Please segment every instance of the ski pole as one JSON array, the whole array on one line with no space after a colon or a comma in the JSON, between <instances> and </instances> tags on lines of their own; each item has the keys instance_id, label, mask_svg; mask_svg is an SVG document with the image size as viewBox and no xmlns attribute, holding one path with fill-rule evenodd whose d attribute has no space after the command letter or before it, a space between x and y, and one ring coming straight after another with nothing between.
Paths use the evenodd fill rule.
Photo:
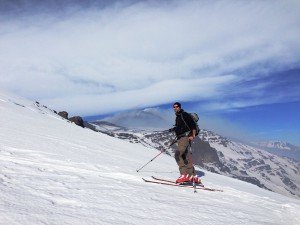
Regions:
<instances>
[{"instance_id":1,"label":"ski pole","mask_svg":"<svg viewBox=\"0 0 300 225\"><path fill-rule=\"evenodd\" d=\"M165 149L163 150L148 162L140 168L137 170L136 171L138 172L151 162L160 155L167 150ZM173 144L177 142L177 139L173 139L175 140L170 144L171 145L167 147L170 148Z\"/></svg>"}]
</instances>

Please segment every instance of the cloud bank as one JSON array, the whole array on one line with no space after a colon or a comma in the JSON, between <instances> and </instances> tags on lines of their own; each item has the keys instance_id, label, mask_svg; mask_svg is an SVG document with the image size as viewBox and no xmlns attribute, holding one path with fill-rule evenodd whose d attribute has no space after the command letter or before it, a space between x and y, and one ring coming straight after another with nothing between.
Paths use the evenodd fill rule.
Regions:
<instances>
[{"instance_id":1,"label":"cloud bank","mask_svg":"<svg viewBox=\"0 0 300 225\"><path fill-rule=\"evenodd\" d=\"M300 56L300 14L300 4L296 1L168 1L163 3L156 1L114 1L110 4L69 5L57 11L53 7L47 11L34 8L28 0L27 4L33 8L27 13L16 17L4 13L0 18L0 64L1 70L0 87L42 102L57 110L64 109L84 115L106 114L124 110L167 104L176 100L204 102L206 110L219 110L275 102L293 101L300 98L296 85L289 93L282 93L277 97L268 93L274 85L273 75L285 71L299 68ZM297 78L290 77L291 84Z\"/></svg>"}]
</instances>

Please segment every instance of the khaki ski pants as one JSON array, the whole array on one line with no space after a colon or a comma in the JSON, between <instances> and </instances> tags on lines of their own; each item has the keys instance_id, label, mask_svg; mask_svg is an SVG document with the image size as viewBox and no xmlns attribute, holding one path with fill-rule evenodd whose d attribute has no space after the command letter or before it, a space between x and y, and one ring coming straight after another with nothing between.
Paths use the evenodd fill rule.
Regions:
<instances>
[{"instance_id":1,"label":"khaki ski pants","mask_svg":"<svg viewBox=\"0 0 300 225\"><path fill-rule=\"evenodd\" d=\"M176 151L175 152L175 159L178 165L179 169L181 175L186 174L191 175L195 175L195 170L193 164L192 158L192 154L189 150L189 140L187 136L183 137L181 137L177 142L178 146Z\"/></svg>"}]
</instances>

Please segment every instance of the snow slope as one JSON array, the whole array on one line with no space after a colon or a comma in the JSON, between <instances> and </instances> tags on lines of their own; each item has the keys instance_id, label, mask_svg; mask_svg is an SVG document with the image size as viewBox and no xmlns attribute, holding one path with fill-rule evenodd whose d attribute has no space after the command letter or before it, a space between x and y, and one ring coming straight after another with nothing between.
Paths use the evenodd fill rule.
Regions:
<instances>
[{"instance_id":1,"label":"snow slope","mask_svg":"<svg viewBox=\"0 0 300 225\"><path fill-rule=\"evenodd\" d=\"M208 187L221 188L224 192L216 192L200 191L195 194L189 189L144 183L141 178L153 175L175 179L178 175L177 167L173 158L163 154L137 174L136 169L148 161L157 154L157 150L133 144L79 127L59 117L55 113L43 106L0 91L0 122L1 126L0 143L0 224L128 224L260 224L300 224L300 201L267 191L250 184L227 177L204 171L203 183Z\"/></svg>"}]
</instances>

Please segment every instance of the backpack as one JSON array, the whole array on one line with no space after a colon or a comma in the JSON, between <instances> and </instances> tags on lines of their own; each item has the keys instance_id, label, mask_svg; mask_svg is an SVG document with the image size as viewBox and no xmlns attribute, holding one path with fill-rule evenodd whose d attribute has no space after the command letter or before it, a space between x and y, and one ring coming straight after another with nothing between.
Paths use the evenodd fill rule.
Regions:
<instances>
[{"instance_id":1,"label":"backpack","mask_svg":"<svg viewBox=\"0 0 300 225\"><path fill-rule=\"evenodd\" d=\"M192 118L196 125L196 136L199 134L200 130L198 123L199 119L199 118L197 114L198 113L189 113L189 114Z\"/></svg>"},{"instance_id":2,"label":"backpack","mask_svg":"<svg viewBox=\"0 0 300 225\"><path fill-rule=\"evenodd\" d=\"M199 119L198 115L196 114L198 113L189 113L189 114L192 118L196 124L197 124L197 123Z\"/></svg>"},{"instance_id":3,"label":"backpack","mask_svg":"<svg viewBox=\"0 0 300 225\"><path fill-rule=\"evenodd\" d=\"M198 125L199 118L197 114L198 113L188 113L191 117L195 123L196 125L196 136L199 134L200 130L199 126ZM186 125L187 126L186 122L184 120L182 116L182 119Z\"/></svg>"}]
</instances>

